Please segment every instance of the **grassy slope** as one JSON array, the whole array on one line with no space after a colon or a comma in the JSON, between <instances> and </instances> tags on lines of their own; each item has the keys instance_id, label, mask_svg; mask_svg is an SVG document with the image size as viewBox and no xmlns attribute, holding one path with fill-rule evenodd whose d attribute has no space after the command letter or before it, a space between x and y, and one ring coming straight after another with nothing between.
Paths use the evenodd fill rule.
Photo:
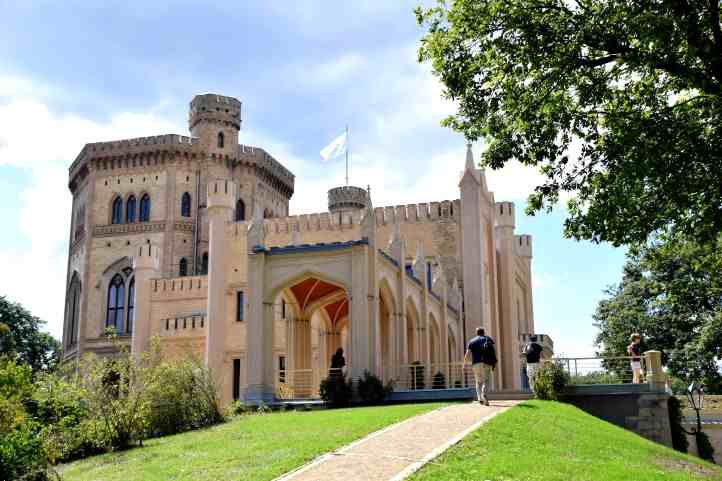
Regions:
<instances>
[{"instance_id":1,"label":"grassy slope","mask_svg":"<svg viewBox=\"0 0 722 481\"><path fill-rule=\"evenodd\" d=\"M417 404L304 412L291 412L245 416L214 428L150 440L145 443L145 447L119 453L110 453L79 461L62 467L64 481L81 481L101 480L105 481L214 480L269 480L303 464L317 456L397 421L439 407L444 404Z\"/></svg>"},{"instance_id":2,"label":"grassy slope","mask_svg":"<svg viewBox=\"0 0 722 481\"><path fill-rule=\"evenodd\" d=\"M411 478L416 481L510 480L577 481L585 480L634 481L663 480L722 480L722 469L656 444L585 413L570 405L538 401L529 401L498 415Z\"/></svg>"}]
</instances>

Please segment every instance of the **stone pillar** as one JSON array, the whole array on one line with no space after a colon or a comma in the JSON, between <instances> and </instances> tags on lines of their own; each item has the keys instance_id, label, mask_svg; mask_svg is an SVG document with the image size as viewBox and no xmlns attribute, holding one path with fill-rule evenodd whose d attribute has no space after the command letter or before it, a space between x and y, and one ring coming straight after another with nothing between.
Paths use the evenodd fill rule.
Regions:
<instances>
[{"instance_id":1,"label":"stone pillar","mask_svg":"<svg viewBox=\"0 0 722 481\"><path fill-rule=\"evenodd\" d=\"M136 359L143 353L149 350L152 331L151 306L151 294L152 290L151 279L158 275L160 267L160 252L158 248L150 244L138 246L133 257L133 264L135 284L134 299L134 314L131 347L131 354Z\"/></svg>"},{"instance_id":2,"label":"stone pillar","mask_svg":"<svg viewBox=\"0 0 722 481\"><path fill-rule=\"evenodd\" d=\"M481 325L487 329L491 327L489 319L484 319L485 305L485 276L484 267L485 239L482 231L483 225L483 214L482 203L484 199L484 172L474 167L473 156L470 143L467 148L466 168L459 184L460 192L460 218L461 258L463 289L465 325L465 331L461 334L459 342L463 343L475 335L475 329Z\"/></svg>"},{"instance_id":3,"label":"stone pillar","mask_svg":"<svg viewBox=\"0 0 722 481\"><path fill-rule=\"evenodd\" d=\"M662 368L662 359L660 351L651 350L644 353L646 372L646 380L650 387L650 390L655 391L665 391L666 387L666 376Z\"/></svg>"},{"instance_id":4,"label":"stone pillar","mask_svg":"<svg viewBox=\"0 0 722 481\"><path fill-rule=\"evenodd\" d=\"M496 206L496 236L498 244L498 261L499 269L498 273L499 293L499 316L500 338L497 343L501 381L500 389L515 390L521 389L519 345L519 334L518 323L514 315L514 305L513 301L515 264L514 241L514 205L510 202L498 202Z\"/></svg>"},{"instance_id":5,"label":"stone pillar","mask_svg":"<svg viewBox=\"0 0 722 481\"><path fill-rule=\"evenodd\" d=\"M224 371L227 312L226 306L227 298L227 287L226 270L230 261L227 250L226 226L231 219L236 195L236 186L234 182L229 180L216 180L209 182L207 189L207 213L209 221L209 247L208 286L206 342L206 363L221 386L221 399L227 399L227 390L222 381L228 377L224 375Z\"/></svg>"},{"instance_id":6,"label":"stone pillar","mask_svg":"<svg viewBox=\"0 0 722 481\"><path fill-rule=\"evenodd\" d=\"M398 222L394 224L394 233L390 245L391 254L398 266L396 285L397 296L395 310L393 313L395 338L395 351L396 355L395 359L396 369L395 377L399 377L403 374L400 366L408 362L408 344L406 322L407 324L406 311L406 286L407 280L405 271L406 251L406 245L405 241L401 236Z\"/></svg>"},{"instance_id":7,"label":"stone pillar","mask_svg":"<svg viewBox=\"0 0 722 481\"><path fill-rule=\"evenodd\" d=\"M247 372L248 386L245 399L247 404L271 403L275 397L275 391L273 353L274 324L273 299L267 299L265 281L266 257L264 248L265 244L265 228L259 204L254 209L253 220L249 227L247 238L248 254L248 273L247 280L249 292L249 306L247 332Z\"/></svg>"}]
</instances>

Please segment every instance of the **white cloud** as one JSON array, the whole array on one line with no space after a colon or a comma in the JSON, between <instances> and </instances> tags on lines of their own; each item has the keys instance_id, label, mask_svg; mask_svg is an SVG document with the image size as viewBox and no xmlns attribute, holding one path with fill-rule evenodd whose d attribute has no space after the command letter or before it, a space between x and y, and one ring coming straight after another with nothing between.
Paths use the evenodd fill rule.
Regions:
<instances>
[{"instance_id":1,"label":"white cloud","mask_svg":"<svg viewBox=\"0 0 722 481\"><path fill-rule=\"evenodd\" d=\"M135 113L118 113L105 124L72 115L56 115L40 100L46 90L40 88L34 97L32 83L19 81L12 82L0 79L0 90L9 101L0 103L0 166L18 167L29 172L30 182L22 191L18 205L20 221L15 230L6 233L6 248L0 251L0 264L6 274L0 277L0 294L22 303L35 315L47 321L50 333L59 337L62 329L62 323L71 201L71 196L67 189L67 169L86 142L134 137L181 131L177 125L151 114ZM19 86L18 95L12 96L14 88Z\"/></svg>"}]
</instances>

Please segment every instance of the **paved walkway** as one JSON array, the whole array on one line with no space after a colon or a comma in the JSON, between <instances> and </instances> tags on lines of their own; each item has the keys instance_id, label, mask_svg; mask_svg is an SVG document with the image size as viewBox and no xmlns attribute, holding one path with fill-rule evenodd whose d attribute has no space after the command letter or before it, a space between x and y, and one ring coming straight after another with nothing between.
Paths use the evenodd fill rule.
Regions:
<instances>
[{"instance_id":1,"label":"paved walkway","mask_svg":"<svg viewBox=\"0 0 722 481\"><path fill-rule=\"evenodd\" d=\"M351 444L329 453L302 467L277 479L277 481L371 481L402 480L461 439L496 414L518 403L520 401L492 401L490 406L486 407L475 403L455 404L414 417L371 434Z\"/></svg>"}]
</instances>

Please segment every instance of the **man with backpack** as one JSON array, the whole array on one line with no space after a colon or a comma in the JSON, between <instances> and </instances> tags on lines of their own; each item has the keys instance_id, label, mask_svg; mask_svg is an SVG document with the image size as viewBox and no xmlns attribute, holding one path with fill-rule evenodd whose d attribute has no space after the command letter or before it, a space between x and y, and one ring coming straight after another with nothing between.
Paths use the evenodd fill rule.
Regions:
<instances>
[{"instance_id":1,"label":"man with backpack","mask_svg":"<svg viewBox=\"0 0 722 481\"><path fill-rule=\"evenodd\" d=\"M464 366L471 360L472 371L474 375L477 394L477 399L480 404L489 405L486 395L486 391L487 381L491 375L491 371L495 369L497 362L493 339L485 335L483 328L479 327L476 331L477 336L471 339L468 344L464 359Z\"/></svg>"},{"instance_id":2,"label":"man with backpack","mask_svg":"<svg viewBox=\"0 0 722 481\"><path fill-rule=\"evenodd\" d=\"M542 346L537 343L538 337L535 335L530 336L529 341L524 348L522 352L526 359L526 370L531 390L534 391L534 379L540 363L543 350Z\"/></svg>"}]
</instances>

